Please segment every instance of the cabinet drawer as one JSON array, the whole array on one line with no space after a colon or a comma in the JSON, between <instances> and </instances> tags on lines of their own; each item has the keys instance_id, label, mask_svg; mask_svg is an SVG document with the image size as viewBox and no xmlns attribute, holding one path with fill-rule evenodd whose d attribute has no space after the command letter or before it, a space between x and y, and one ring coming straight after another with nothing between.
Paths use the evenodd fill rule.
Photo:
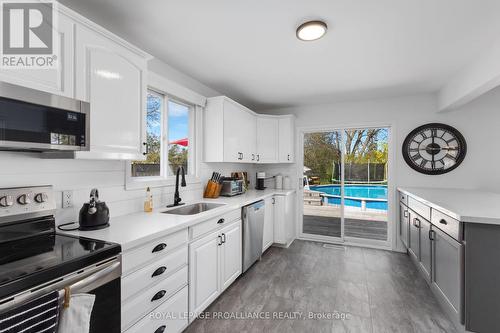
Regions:
<instances>
[{"instance_id":1,"label":"cabinet drawer","mask_svg":"<svg viewBox=\"0 0 500 333\"><path fill-rule=\"evenodd\" d=\"M188 268L185 267L154 286L134 297L122 303L122 330L127 329L132 324L149 312L157 307L172 296L175 292L181 289L182 287L187 286L188 276Z\"/></svg>"},{"instance_id":2,"label":"cabinet drawer","mask_svg":"<svg viewBox=\"0 0 500 333\"><path fill-rule=\"evenodd\" d=\"M188 324L188 287L186 286L165 302L150 314L146 315L143 319L126 331L126 333L153 333L157 332L172 333L177 333L182 331Z\"/></svg>"},{"instance_id":3,"label":"cabinet drawer","mask_svg":"<svg viewBox=\"0 0 500 333\"><path fill-rule=\"evenodd\" d=\"M404 205L408 205L408 197L405 193L401 192L398 192L399 202L403 203Z\"/></svg>"},{"instance_id":4,"label":"cabinet drawer","mask_svg":"<svg viewBox=\"0 0 500 333\"><path fill-rule=\"evenodd\" d=\"M425 219L429 221L431 220L431 208L428 206L416 200L410 196L407 198L408 202L408 207Z\"/></svg>"},{"instance_id":5,"label":"cabinet drawer","mask_svg":"<svg viewBox=\"0 0 500 333\"><path fill-rule=\"evenodd\" d=\"M133 250L124 252L122 258L122 277L138 269L148 263L163 256L167 253L183 244L187 244L188 238L188 231L186 229L151 241L146 245Z\"/></svg>"},{"instance_id":6,"label":"cabinet drawer","mask_svg":"<svg viewBox=\"0 0 500 333\"><path fill-rule=\"evenodd\" d=\"M155 261L151 264L133 273L128 275L122 279L121 299L124 301L141 290L149 287L164 279L173 272L186 265L187 265L188 255L188 247L187 245Z\"/></svg>"},{"instance_id":7,"label":"cabinet drawer","mask_svg":"<svg viewBox=\"0 0 500 333\"><path fill-rule=\"evenodd\" d=\"M226 225L241 218L241 209L235 210L222 215L216 218L214 218L198 224L190 228L191 232L191 239L195 239L203 235Z\"/></svg>"},{"instance_id":8,"label":"cabinet drawer","mask_svg":"<svg viewBox=\"0 0 500 333\"><path fill-rule=\"evenodd\" d=\"M459 241L463 240L462 239L461 234L460 221L457 220L435 209L432 209L432 217L431 221L433 225L440 229L450 236Z\"/></svg>"}]
</instances>

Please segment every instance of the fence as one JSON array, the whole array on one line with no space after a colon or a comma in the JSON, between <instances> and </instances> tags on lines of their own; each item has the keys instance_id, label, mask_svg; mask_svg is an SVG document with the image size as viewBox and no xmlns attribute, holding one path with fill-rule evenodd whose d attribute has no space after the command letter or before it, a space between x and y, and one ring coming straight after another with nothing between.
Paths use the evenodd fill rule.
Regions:
<instances>
[{"instance_id":1,"label":"fence","mask_svg":"<svg viewBox=\"0 0 500 333\"><path fill-rule=\"evenodd\" d=\"M387 163L345 163L344 168L345 176L344 178L345 182L349 182L378 183L387 181ZM333 181L341 179L340 172L340 163L334 163L333 170Z\"/></svg>"}]
</instances>

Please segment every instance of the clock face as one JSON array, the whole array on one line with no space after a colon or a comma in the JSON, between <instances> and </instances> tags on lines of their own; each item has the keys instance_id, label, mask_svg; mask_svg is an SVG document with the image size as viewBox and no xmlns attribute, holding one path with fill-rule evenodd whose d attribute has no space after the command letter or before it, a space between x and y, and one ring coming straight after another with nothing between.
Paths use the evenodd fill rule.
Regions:
<instances>
[{"instance_id":1,"label":"clock face","mask_svg":"<svg viewBox=\"0 0 500 333\"><path fill-rule=\"evenodd\" d=\"M452 127L444 124L434 123L430 123L419 127L412 131L406 138L403 144L403 156L408 165L415 170L424 174L435 175L446 173L456 168L464 160L466 153L466 141L459 131Z\"/></svg>"}]
</instances>

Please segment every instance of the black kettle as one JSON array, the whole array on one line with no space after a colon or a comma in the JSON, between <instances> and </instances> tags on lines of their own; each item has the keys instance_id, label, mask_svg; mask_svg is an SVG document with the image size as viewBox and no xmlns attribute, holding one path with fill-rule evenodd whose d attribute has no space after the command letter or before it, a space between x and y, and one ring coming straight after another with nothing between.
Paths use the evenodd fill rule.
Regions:
<instances>
[{"instance_id":1,"label":"black kettle","mask_svg":"<svg viewBox=\"0 0 500 333\"><path fill-rule=\"evenodd\" d=\"M99 195L97 189L92 189L90 195L90 201L84 204L79 213L79 230L94 230L101 229L105 228L109 226L109 209L104 201L99 201Z\"/></svg>"}]
</instances>

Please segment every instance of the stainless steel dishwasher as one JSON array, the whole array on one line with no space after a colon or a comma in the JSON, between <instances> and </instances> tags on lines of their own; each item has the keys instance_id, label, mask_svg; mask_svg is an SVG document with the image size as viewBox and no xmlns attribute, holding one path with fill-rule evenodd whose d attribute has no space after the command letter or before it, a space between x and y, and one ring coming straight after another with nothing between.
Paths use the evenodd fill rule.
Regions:
<instances>
[{"instance_id":1,"label":"stainless steel dishwasher","mask_svg":"<svg viewBox=\"0 0 500 333\"><path fill-rule=\"evenodd\" d=\"M243 257L242 264L243 262L242 272L244 272L255 262L262 256L263 242L264 213L265 205L263 200L262 200L242 208L243 234Z\"/></svg>"}]
</instances>

